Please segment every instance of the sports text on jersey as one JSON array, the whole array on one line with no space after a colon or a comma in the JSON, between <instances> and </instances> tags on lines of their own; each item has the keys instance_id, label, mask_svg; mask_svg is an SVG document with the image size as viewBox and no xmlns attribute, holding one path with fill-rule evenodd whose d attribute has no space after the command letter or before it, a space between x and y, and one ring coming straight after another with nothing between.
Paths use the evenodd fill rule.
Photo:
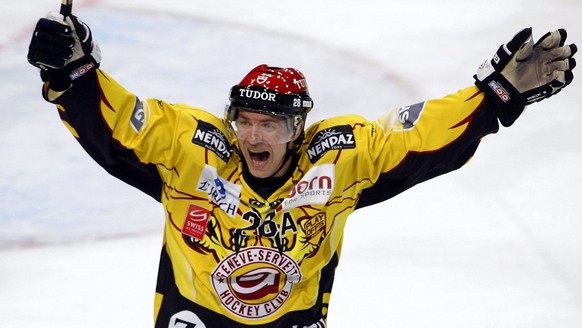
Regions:
<instances>
[{"instance_id":1,"label":"sports text on jersey","mask_svg":"<svg viewBox=\"0 0 582 328\"><path fill-rule=\"evenodd\" d=\"M306 205L317 204L325 204L329 199L333 191L335 180L335 164L323 164L310 169L303 177L292 189L290 193L282 203L281 208L286 210L287 209L294 208Z\"/></svg>"},{"instance_id":2,"label":"sports text on jersey","mask_svg":"<svg viewBox=\"0 0 582 328\"><path fill-rule=\"evenodd\" d=\"M317 133L314 137L307 150L308 155L311 163L315 163L321 158L330 150L347 149L351 149L356 147L356 143L354 137L352 127L349 125L342 125L326 129Z\"/></svg>"}]
</instances>

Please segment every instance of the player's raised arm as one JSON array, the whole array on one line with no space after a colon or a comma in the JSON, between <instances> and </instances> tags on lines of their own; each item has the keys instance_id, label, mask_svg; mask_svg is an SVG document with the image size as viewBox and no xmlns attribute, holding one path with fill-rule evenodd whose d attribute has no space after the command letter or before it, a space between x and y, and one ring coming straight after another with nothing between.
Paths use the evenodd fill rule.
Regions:
<instances>
[{"instance_id":1,"label":"player's raised arm","mask_svg":"<svg viewBox=\"0 0 582 328\"><path fill-rule=\"evenodd\" d=\"M100 69L101 53L89 27L78 18L70 13L65 16L59 13L49 13L46 17L39 20L33 33L28 54L28 61L34 66L40 68L40 74L43 81L43 95L46 100L56 104L62 121L89 155L110 174L137 188L156 199L160 199L161 181L158 171L145 154L151 154L150 148L157 144L163 146L172 141L167 138L148 138L144 141L138 141L138 132L145 123L144 104L133 94L125 89Z\"/></svg>"}]
</instances>

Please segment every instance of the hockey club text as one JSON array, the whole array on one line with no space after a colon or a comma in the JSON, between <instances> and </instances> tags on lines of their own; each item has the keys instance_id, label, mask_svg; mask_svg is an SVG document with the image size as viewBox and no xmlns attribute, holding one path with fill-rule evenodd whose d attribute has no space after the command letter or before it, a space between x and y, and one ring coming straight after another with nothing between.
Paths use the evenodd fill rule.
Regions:
<instances>
[{"instance_id":1,"label":"hockey club text","mask_svg":"<svg viewBox=\"0 0 582 328\"><path fill-rule=\"evenodd\" d=\"M271 315L281 308L290 296L294 284L301 281L302 275L299 265L293 258L276 250L263 247L249 247L237 253L233 253L220 261L211 275L211 280L215 291L223 306L232 313L238 316L251 319L263 318Z\"/></svg>"}]
</instances>

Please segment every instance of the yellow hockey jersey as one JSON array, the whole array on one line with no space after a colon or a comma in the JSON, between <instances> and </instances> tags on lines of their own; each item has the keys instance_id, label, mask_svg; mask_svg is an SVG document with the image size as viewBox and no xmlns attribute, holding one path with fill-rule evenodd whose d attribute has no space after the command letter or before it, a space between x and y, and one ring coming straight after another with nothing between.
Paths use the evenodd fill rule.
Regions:
<instances>
[{"instance_id":1,"label":"yellow hockey jersey","mask_svg":"<svg viewBox=\"0 0 582 328\"><path fill-rule=\"evenodd\" d=\"M423 181L461 167L474 153L482 137L498 130L496 109L476 87L469 87L441 99L430 100L391 110L374 122L357 115L329 118L309 126L295 159L295 168L272 194L263 196L251 187L235 142L227 137L224 120L200 109L153 99L142 101L121 86L102 70L96 70L77 82L66 93L56 94L45 84L44 97L57 104L62 120L88 153L111 174L150 195L164 205L166 222L155 300L155 327L325 327L328 305L336 267L340 256L344 226L349 215L356 209L383 201Z\"/></svg>"}]
</instances>

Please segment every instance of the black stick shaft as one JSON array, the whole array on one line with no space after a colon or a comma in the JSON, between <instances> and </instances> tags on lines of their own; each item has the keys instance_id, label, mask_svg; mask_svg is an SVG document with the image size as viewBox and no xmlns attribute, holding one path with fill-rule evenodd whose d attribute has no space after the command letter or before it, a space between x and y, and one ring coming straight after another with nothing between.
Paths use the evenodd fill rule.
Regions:
<instances>
[{"instance_id":1,"label":"black stick shaft","mask_svg":"<svg viewBox=\"0 0 582 328\"><path fill-rule=\"evenodd\" d=\"M61 14L66 17L70 15L71 15L72 7L72 0L61 0L60 14Z\"/></svg>"}]
</instances>

